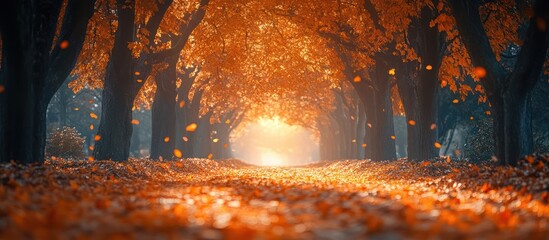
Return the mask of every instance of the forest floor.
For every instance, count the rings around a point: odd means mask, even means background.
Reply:
[[[478,165],[442,159],[429,162],[414,163],[403,160],[391,162],[375,162],[364,160],[354,160],[323,162],[303,167],[259,167],[247,165],[237,160],[214,161],[201,159],[163,162],[143,160],[131,160],[125,163],[52,160],[40,165],[23,166],[14,164],[0,164],[0,239],[34,238],[41,239],[73,239],[136,238],[140,239],[159,238],[240,239],[290,239],[294,238],[349,239],[368,237],[375,239],[435,238],[440,239],[547,239],[549,235],[549,163],[547,158],[532,157],[522,161],[520,166],[515,168]]]

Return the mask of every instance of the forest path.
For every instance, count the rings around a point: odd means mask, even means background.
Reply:
[[[0,238],[49,238],[89,236],[93,238],[147,238],[164,236],[208,239],[295,238],[340,239],[367,237],[378,239],[421,238],[437,237],[445,239],[484,238],[511,239],[515,238],[544,239],[549,233],[549,206],[547,200],[547,176],[513,178],[506,175],[526,169],[504,169],[443,161],[416,163],[401,161],[386,163],[356,160],[325,162],[305,167],[254,167],[235,160],[220,161],[196,160],[157,162],[142,160],[132,160],[126,163],[103,161],[88,162],[48,161],[45,165],[35,166],[0,165],[0,200]],[[541,171],[547,173],[546,165]]]

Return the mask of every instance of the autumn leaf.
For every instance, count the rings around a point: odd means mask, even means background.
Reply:
[[[64,50],[65,49],[69,47],[69,41],[65,40],[64,40],[60,42],[59,47],[59,48]]]
[[[173,152],[174,156],[178,158],[181,158],[182,157],[182,153],[181,150],[177,149],[174,149]]]
[[[198,127],[196,123],[192,123],[186,126],[186,131],[188,132],[192,132],[196,131],[197,127]]]

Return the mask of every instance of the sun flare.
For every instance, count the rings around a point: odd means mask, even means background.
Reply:
[[[256,165],[267,166],[277,166],[300,165],[308,163],[318,159],[318,145],[314,140],[311,132],[303,127],[294,125],[287,124],[284,120],[278,117],[271,118],[260,118],[256,121],[243,128],[241,132],[238,136],[233,136],[232,139],[235,157]]]

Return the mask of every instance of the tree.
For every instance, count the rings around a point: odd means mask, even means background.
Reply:
[[[520,156],[530,153],[532,149],[532,142],[531,123],[527,117],[527,98],[540,76],[546,58],[549,41],[549,32],[546,25],[549,21],[549,2],[542,0],[535,1],[533,13],[529,18],[528,26],[514,66],[510,71],[502,65],[492,47],[487,32],[480,17],[479,10],[480,5],[479,1],[467,1],[449,0],[452,12],[457,24],[459,35],[469,55],[484,88],[488,99],[492,107],[496,156],[501,164],[516,165]]]
[[[64,6],[62,1],[41,1],[27,0],[25,1],[10,1],[4,4],[0,13],[0,30],[2,37],[2,66],[0,76],[0,85],[5,86],[5,93],[0,96],[0,161],[8,161],[13,160],[26,163],[43,161],[46,135],[46,112],[48,104],[55,93],[65,80],[73,68],[84,41],[88,21],[94,12],[95,0],[85,0],[81,1],[69,0]]]
[[[198,8],[193,12],[188,13],[184,20],[180,25],[178,32],[167,34],[174,36],[169,41],[177,44],[169,50],[170,52],[165,60],[168,66],[164,69],[155,77],[156,91],[152,107],[152,117],[153,133],[151,141],[151,158],[154,159],[161,157],[165,159],[172,158],[176,144],[176,110],[177,104],[176,100],[177,94],[177,68],[181,53],[189,38],[194,30],[204,18],[206,11],[205,7],[209,2],[209,0],[202,0]]]

